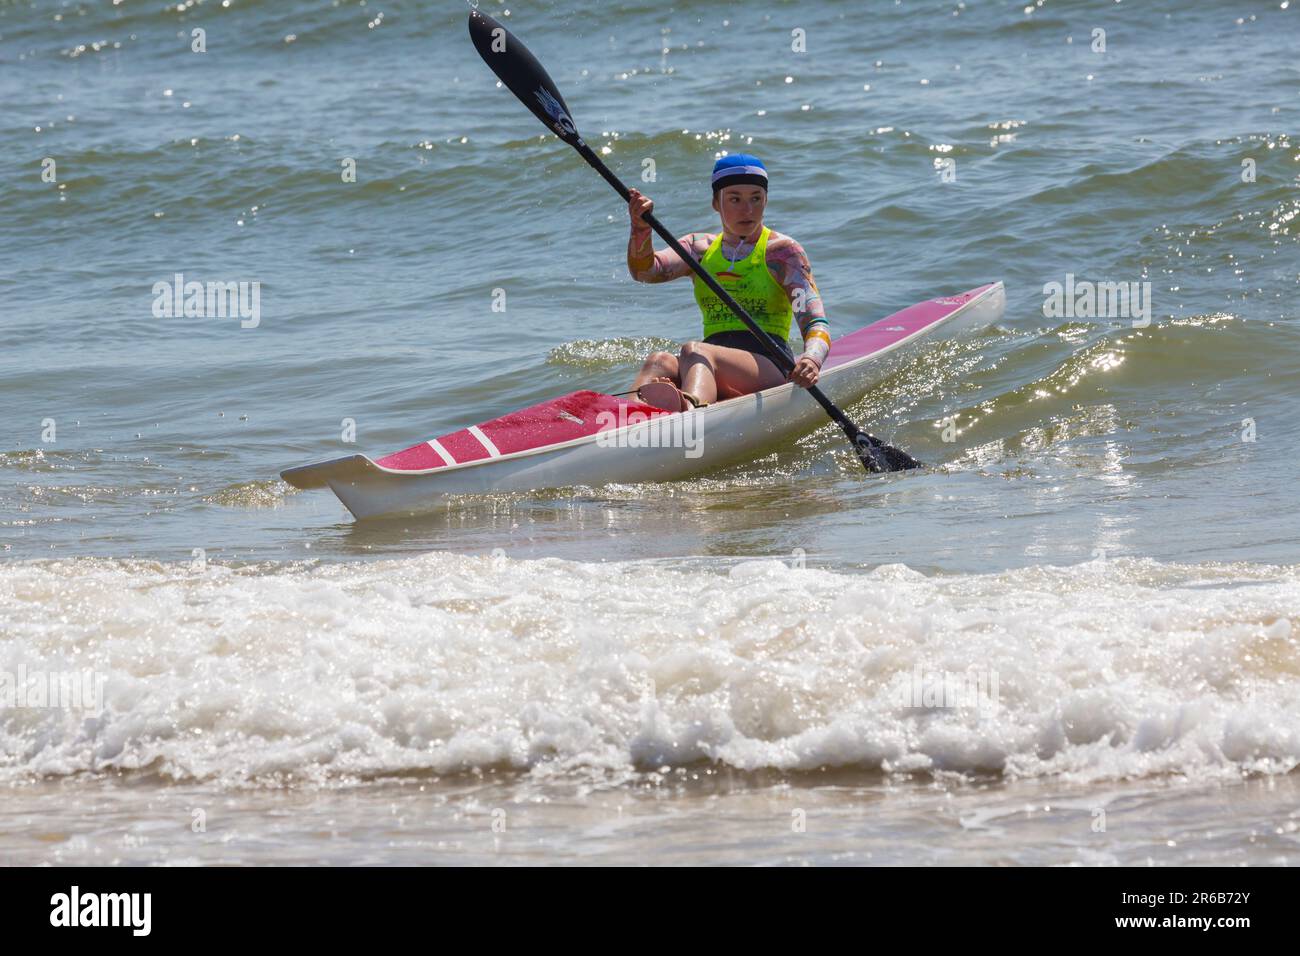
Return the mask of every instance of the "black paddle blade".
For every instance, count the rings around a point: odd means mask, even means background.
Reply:
[[[921,463],[900,449],[886,444],[862,431],[858,431],[855,435],[850,436],[864,466],[871,472],[885,472],[907,470],[923,467]]]
[[[551,78],[525,45],[496,20],[487,14],[473,9],[468,16],[469,33],[476,50],[494,73],[540,121],[570,145],[575,145],[580,138],[567,106]]]

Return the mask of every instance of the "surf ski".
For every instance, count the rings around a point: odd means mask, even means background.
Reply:
[[[587,390],[570,393],[487,421],[449,432],[376,459],[360,453],[288,469],[280,477],[298,489],[330,489],[357,519],[420,513],[437,509],[451,495],[525,491],[559,487],[682,479],[754,456],[827,422],[822,410],[788,383],[684,412],[668,412],[629,398]],[[836,339],[821,372],[821,386],[835,404],[852,403],[916,354],[920,348],[994,324],[1006,308],[1003,284],[995,281],[960,294],[925,300]]]

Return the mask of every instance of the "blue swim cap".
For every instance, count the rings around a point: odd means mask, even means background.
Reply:
[[[724,186],[735,185],[755,185],[767,189],[768,179],[766,167],[758,157],[748,154],[735,154],[722,157],[714,164],[712,176],[712,189],[715,196]]]

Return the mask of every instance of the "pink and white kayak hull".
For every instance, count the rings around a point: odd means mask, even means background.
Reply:
[[[329,487],[357,519],[435,510],[447,495],[680,479],[750,456],[828,421],[820,405],[789,383],[683,413],[669,413],[629,400],[590,391],[577,392],[424,442],[376,460],[358,454],[286,470],[281,477],[298,488]],[[998,281],[958,295],[924,301],[836,340],[821,375],[820,388],[840,407],[856,401],[923,346],[998,322],[1006,306],[1003,285]]]

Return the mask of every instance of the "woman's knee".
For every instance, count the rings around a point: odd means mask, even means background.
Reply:
[[[703,362],[711,366],[714,364],[708,347],[703,343],[696,341],[689,341],[682,345],[679,356],[680,360],[684,362],[688,361]]]
[[[664,367],[675,365],[678,357],[664,351],[656,351],[649,354],[645,362],[646,366]]]

